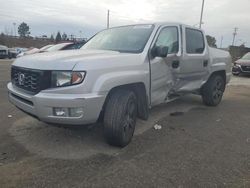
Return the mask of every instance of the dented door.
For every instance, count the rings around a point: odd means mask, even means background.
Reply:
[[[184,26],[182,26],[182,54],[176,66],[172,66],[172,70],[174,78],[174,89],[173,87],[174,92],[188,92],[198,90],[202,85],[206,79],[209,73],[209,57],[206,40],[204,35],[201,30]]]
[[[173,77],[171,67],[171,62],[176,53],[178,53],[179,49],[179,27],[177,26],[162,26],[158,31],[158,32],[152,44],[151,49],[155,46],[168,46],[169,55],[165,58],[159,57],[154,57],[154,58],[149,55],[150,59],[151,81],[151,105],[153,106],[161,103],[165,101],[167,98],[169,92],[173,86]]]

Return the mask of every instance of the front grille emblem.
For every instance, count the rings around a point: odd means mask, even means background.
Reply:
[[[24,85],[25,79],[25,75],[23,73],[19,73],[18,76],[18,84],[20,85]]]

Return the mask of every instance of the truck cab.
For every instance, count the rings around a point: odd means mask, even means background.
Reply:
[[[36,54],[18,59],[12,64],[12,81],[8,84],[9,96],[10,101],[19,108],[45,122],[59,124],[84,124],[95,123],[98,119],[103,122],[105,136],[108,143],[117,146],[124,147],[131,141],[134,131],[137,117],[146,120],[149,115],[149,109],[159,104],[168,102],[185,94],[190,93],[201,95],[203,103],[210,106],[215,106],[220,103],[226,86],[230,79],[231,71],[231,58],[228,52],[208,47],[204,32],[199,29],[179,23],[153,23],[124,26],[112,28],[99,32],[93,37],[78,51],[51,52],[44,54]]]

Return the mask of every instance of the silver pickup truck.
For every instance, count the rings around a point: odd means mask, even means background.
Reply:
[[[142,24],[117,27],[101,31],[93,37],[79,51],[63,51],[31,55],[16,60],[13,64],[11,70],[11,83],[8,84],[9,100],[21,110],[45,122],[55,124],[87,124],[94,123],[98,120],[103,121],[104,132],[107,142],[113,145],[124,147],[130,142],[134,132],[137,117],[146,120],[149,115],[149,109],[156,105],[170,101],[187,93],[200,94],[204,103],[209,106],[215,106],[220,103],[226,85],[229,81],[231,73],[231,58],[228,52],[208,47],[205,35],[202,30],[178,23],[154,23],[152,24]]]

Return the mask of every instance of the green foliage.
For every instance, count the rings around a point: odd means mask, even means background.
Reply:
[[[56,36],[56,39],[55,39],[57,43],[61,41],[62,39],[60,32],[58,32]]]
[[[63,41],[67,40],[67,35],[68,34],[64,33],[62,35],[62,40],[65,40]]]
[[[22,22],[18,27],[18,33],[20,36],[21,37],[25,37],[29,35],[30,33],[29,29],[30,29],[28,25],[24,22]]]
[[[216,41],[215,37],[213,37],[209,35],[206,36],[208,44],[210,47],[214,47],[217,48]]]
[[[54,37],[52,33],[50,39],[53,43],[55,39],[54,38]]]

